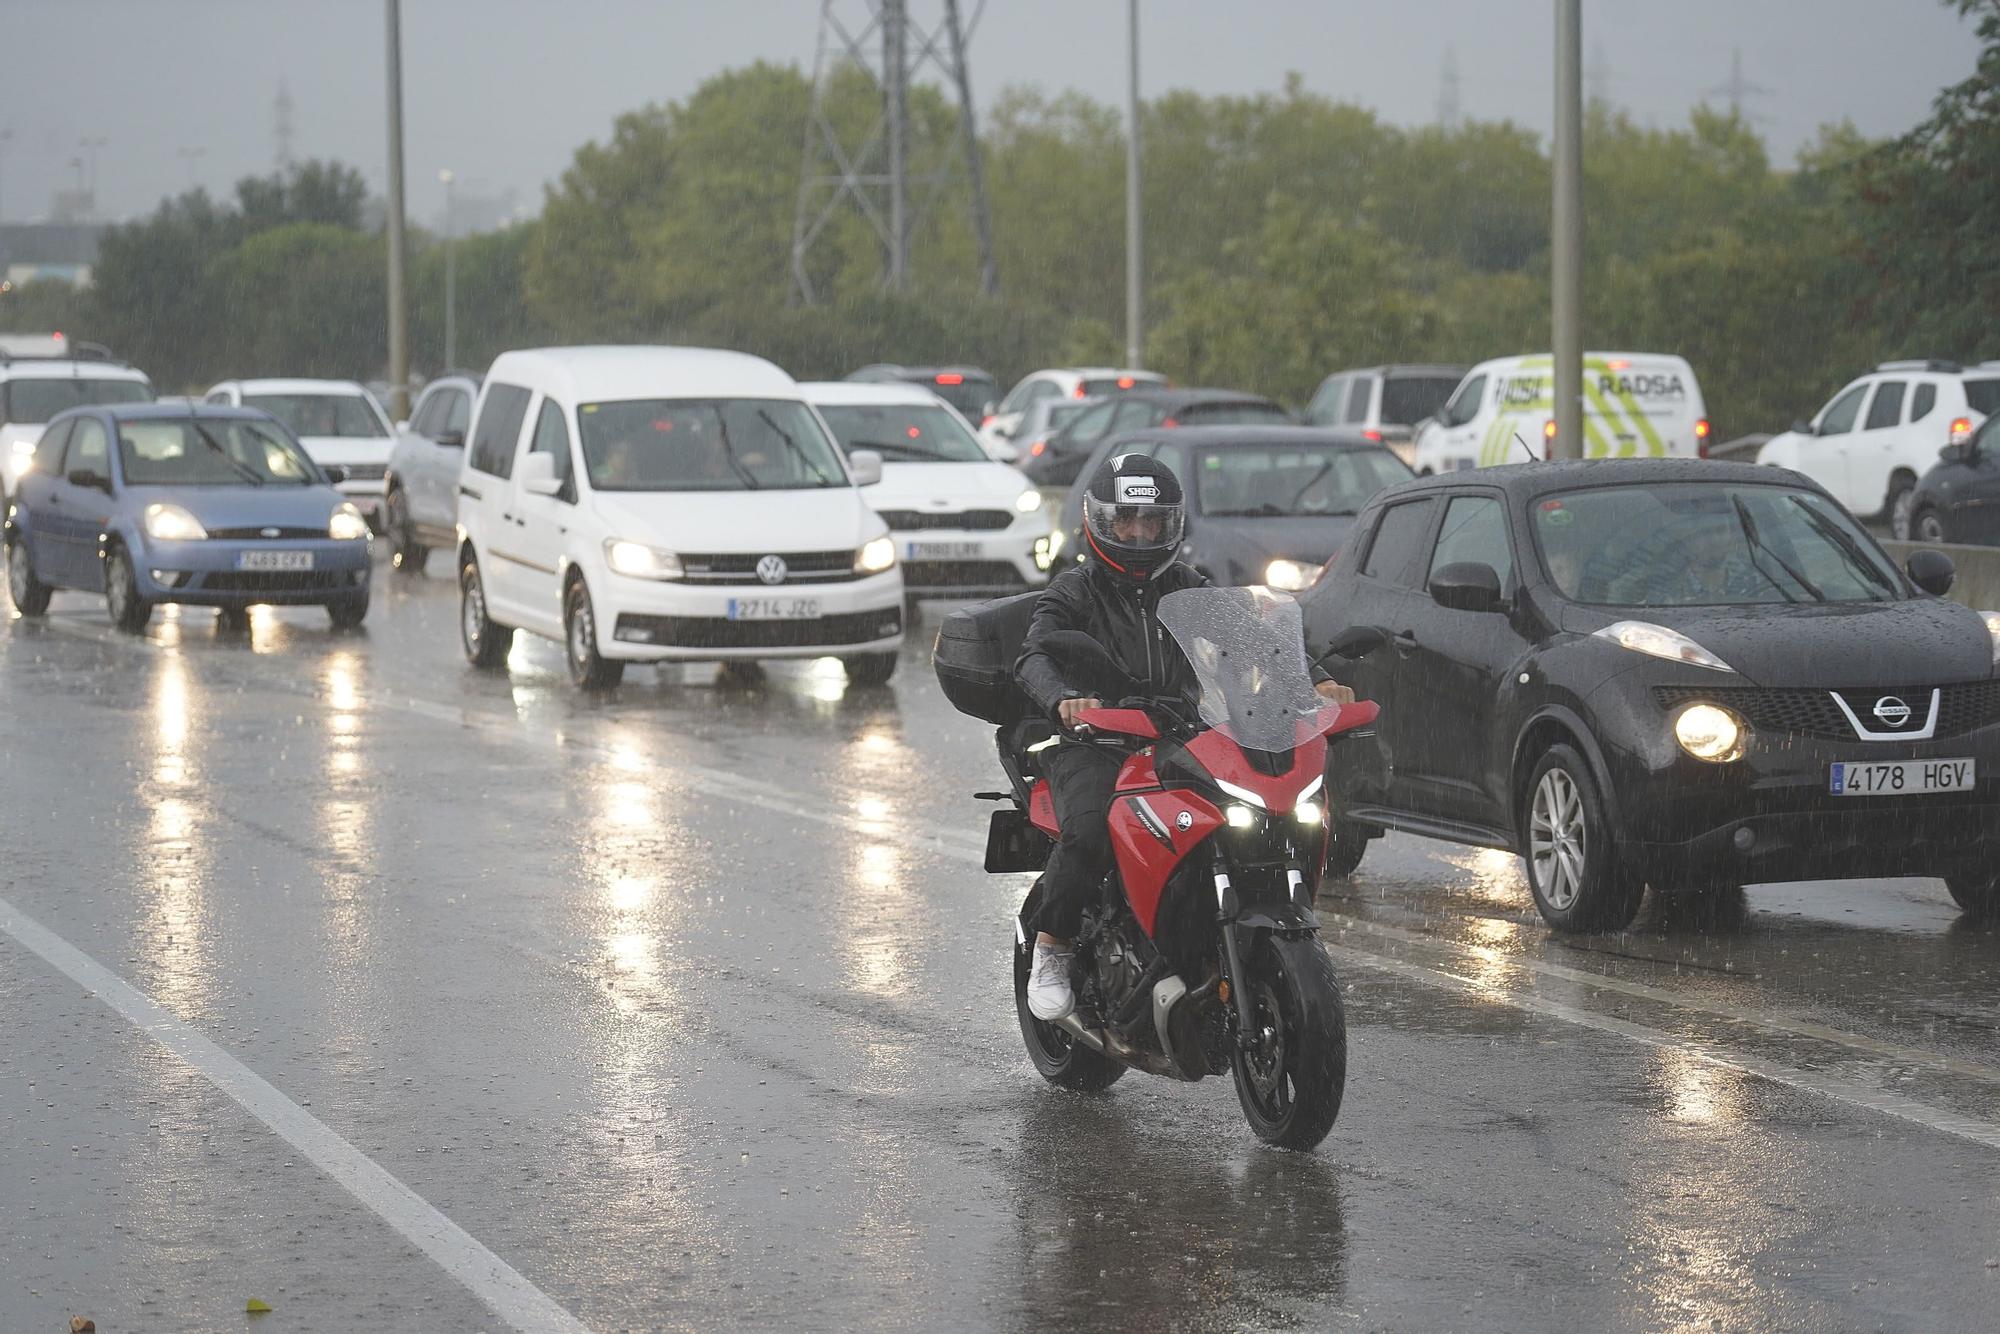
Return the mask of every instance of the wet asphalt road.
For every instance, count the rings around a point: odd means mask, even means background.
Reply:
[[[590,1328],[595,1329],[1990,1329],[2000,1297],[2000,930],[1960,921],[1940,885],[1919,880],[1754,888],[1712,922],[1653,907],[1623,936],[1563,941],[1541,926],[1511,858],[1393,836],[1323,906],[1352,1024],[1347,1102],[1331,1138],[1310,1157],[1258,1148],[1225,1080],[1184,1087],[1133,1075],[1097,1099],[1043,1087],[1023,1056],[1009,996],[1009,917],[1026,880],[979,871],[991,736],[941,699],[918,631],[890,688],[850,691],[837,667],[776,666],[760,677],[641,667],[601,700],[570,689],[555,645],[523,639],[507,676],[473,674],[457,652],[454,591],[442,563],[418,582],[381,572],[366,632],[335,636],[317,610],[258,613],[247,638],[218,634],[212,613],[161,614],[139,641],[113,633],[97,600],[60,595],[47,622],[0,625],[0,1331],[60,1331],[79,1312],[105,1330]]]

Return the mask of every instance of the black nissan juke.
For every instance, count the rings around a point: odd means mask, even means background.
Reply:
[[[1900,571],[1859,524],[1808,478],[1769,467],[1663,459],[1515,465],[1425,478],[1384,491],[1367,507],[1322,579],[1302,596],[1310,649],[1361,626],[1381,630],[1386,645],[1336,674],[1384,709],[1372,748],[1351,745],[1328,780],[1335,821],[1326,870],[1346,875],[1386,828],[1520,853],[1538,909],[1557,930],[1622,929],[1649,883],[1661,894],[1711,895],[1753,882],[1891,875],[1938,875],[1968,913],[2000,910],[1994,858],[2000,843],[2000,614],[1945,601],[1953,566],[1940,552],[1918,551]]]

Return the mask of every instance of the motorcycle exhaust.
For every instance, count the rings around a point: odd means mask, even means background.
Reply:
[[[1168,1057],[1130,1045],[1110,1031],[1087,1028],[1074,1011],[1056,1022],[1056,1026],[1094,1051],[1144,1072],[1169,1078],[1182,1079],[1187,1078]]]

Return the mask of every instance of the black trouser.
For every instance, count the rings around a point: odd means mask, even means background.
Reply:
[[[1115,751],[1065,740],[1055,748],[1046,764],[1060,834],[1042,877],[1042,906],[1037,927],[1062,940],[1072,939],[1080,928],[1082,914],[1112,866],[1113,857],[1106,817],[1124,756]]]

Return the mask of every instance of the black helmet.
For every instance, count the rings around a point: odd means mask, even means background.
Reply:
[[[1184,528],[1184,495],[1178,479],[1162,462],[1137,454],[1121,454],[1108,459],[1094,475],[1083,499],[1084,535],[1093,557],[1116,573],[1141,581],[1155,576],[1173,560],[1182,543]],[[1127,530],[1122,540],[1117,532],[1121,526]]]

